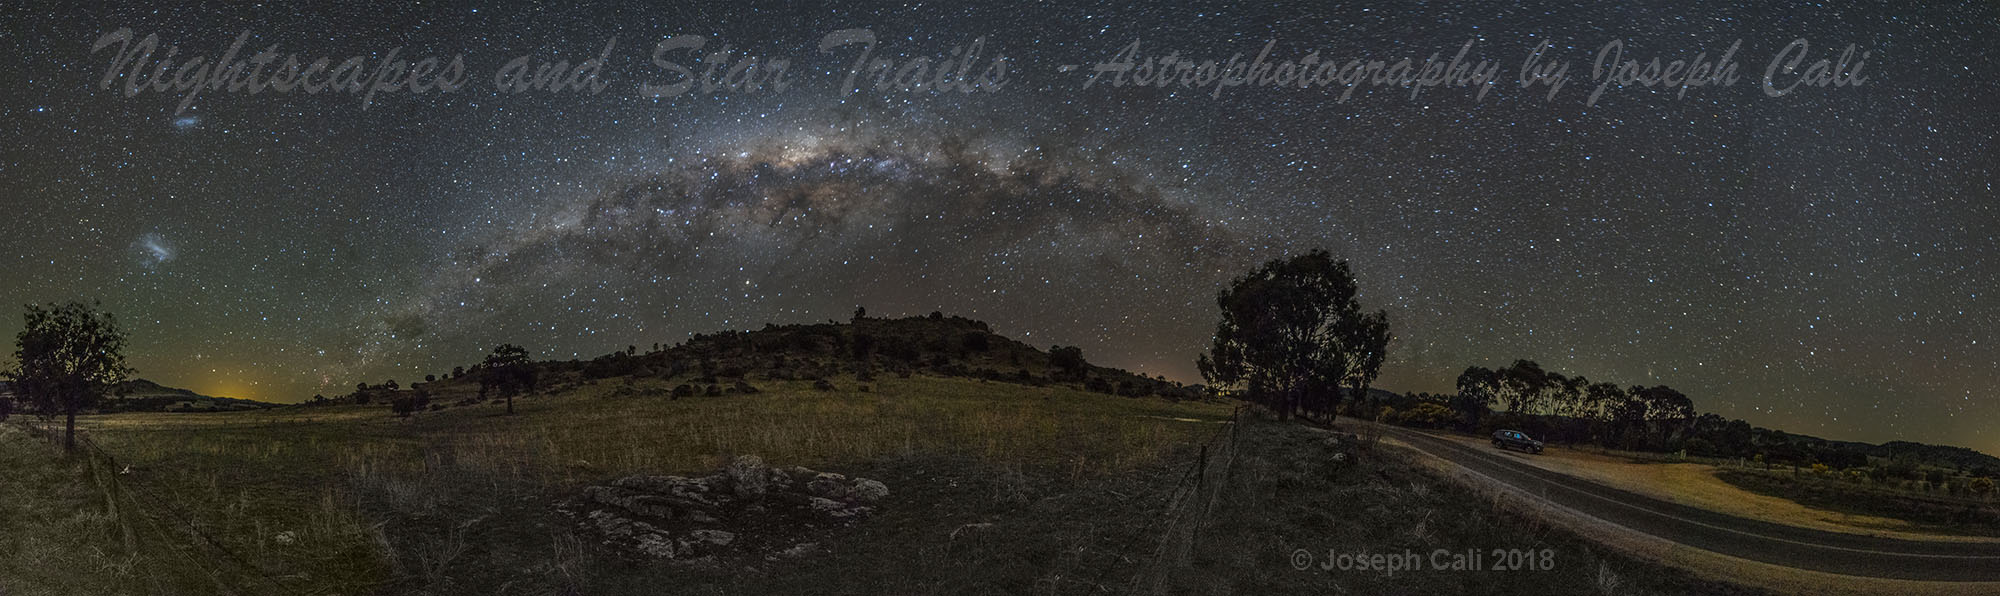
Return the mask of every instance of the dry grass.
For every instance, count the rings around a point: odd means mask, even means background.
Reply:
[[[119,414],[83,419],[82,426],[129,474],[106,472],[110,460],[62,458],[14,429],[0,454],[10,458],[6,500],[25,510],[0,519],[8,548],[0,552],[0,589],[15,594],[239,593],[244,594],[452,593],[469,592],[555,593],[577,588],[592,559],[582,541],[548,519],[548,502],[582,485],[628,474],[703,472],[736,454],[754,453],[776,462],[837,470],[892,458],[955,458],[1012,472],[1019,480],[985,489],[1018,504],[1025,501],[1027,478],[1090,479],[1154,464],[1212,425],[1188,423],[1226,417],[1226,406],[1122,398],[1062,389],[919,377],[873,381],[870,393],[855,392],[853,379],[835,380],[842,390],[822,393],[806,383],[766,384],[764,393],[718,397],[618,397],[668,386],[658,381],[613,381],[516,401],[518,415],[504,416],[502,406],[484,404],[396,419],[382,406],[341,406],[214,414]],[[494,583],[479,576],[500,572],[515,576]]]
[[[1905,520],[1833,511],[1807,506],[1788,499],[1748,491],[1717,478],[1714,473],[1719,467],[1708,463],[1671,463],[1626,457],[1623,453],[1553,448],[1537,456],[1503,452],[1520,461],[1614,487],[1678,503],[1744,517],[1816,529],[1923,540],[1981,540],[1974,537],[1934,532]],[[1441,434],[1440,436],[1481,448],[1486,445],[1477,438]]]

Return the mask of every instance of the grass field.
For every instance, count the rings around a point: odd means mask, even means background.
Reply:
[[[1715,478],[1744,491],[1858,518],[1895,520],[1892,526],[1935,534],[1995,538],[2000,538],[2000,503],[1989,498],[1948,496],[1869,486],[1808,472],[1798,473],[1782,470],[1770,471],[1751,468],[1716,470]]]
[[[1606,485],[1688,505],[1749,518],[1823,530],[1888,536],[1919,540],[1952,539],[1995,535],[1977,523],[1952,522],[1944,515],[2000,515],[1989,501],[1955,500],[1956,507],[1918,510],[1909,509],[1937,500],[1902,493],[1875,492],[1840,481],[1817,481],[1809,475],[1798,477],[1787,471],[1766,472],[1759,468],[1734,465],[1728,460],[1683,461],[1661,454],[1590,448],[1555,447],[1536,457],[1522,457],[1521,461]],[[1483,437],[1438,433],[1478,448],[1487,448]]]
[[[1489,499],[1435,478],[1388,451],[1326,447],[1321,433],[1293,424],[1249,420],[1226,451],[1216,442],[1230,426],[1231,404],[1118,397],[1065,389],[918,376],[874,381],[866,393],[851,379],[835,379],[838,391],[817,391],[808,383],[768,383],[759,394],[685,398],[645,397],[660,381],[608,381],[518,400],[515,416],[489,403],[395,418],[382,406],[334,406],[216,414],[121,414],[87,418],[82,424],[101,451],[69,458],[18,424],[0,425],[0,594],[570,594],[763,593],[1032,594],[1341,592],[1380,593],[1483,592],[1495,587],[1550,593],[1729,591],[1620,556],[1507,511]],[[815,555],[796,559],[740,561],[716,570],[635,560],[607,551],[551,507],[584,486],[635,473],[697,474],[711,470],[736,454],[879,479],[893,491],[878,515],[822,542]],[[1559,563],[1556,570],[1508,575],[1296,571],[1288,558],[1295,551],[1439,549],[1550,549]],[[1192,468],[1224,484],[1198,516],[1185,516]]]

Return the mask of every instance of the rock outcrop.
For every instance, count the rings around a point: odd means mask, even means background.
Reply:
[[[716,473],[699,477],[638,475],[620,478],[608,484],[586,487],[578,496],[558,505],[558,510],[578,520],[587,532],[600,536],[605,544],[637,558],[693,561],[732,557],[778,558],[813,552],[826,533],[868,517],[889,497],[889,487],[878,481],[820,472],[801,467],[775,468],[753,454],[737,457]]]

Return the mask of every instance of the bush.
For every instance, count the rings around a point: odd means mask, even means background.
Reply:
[[[1083,357],[1081,348],[1074,346],[1052,346],[1049,352],[1050,365],[1066,376],[1074,376],[1083,374],[1088,365]]]
[[[429,395],[423,391],[414,391],[412,392],[400,393],[392,397],[391,402],[392,410],[400,417],[408,418],[414,412],[422,411],[430,405]]]
[[[1452,425],[1456,419],[1455,413],[1445,406],[1437,403],[1426,402],[1418,404],[1399,414],[1396,423],[1405,425],[1429,428],[1442,428]]]

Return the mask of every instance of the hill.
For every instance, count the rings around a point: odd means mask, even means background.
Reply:
[[[120,384],[97,403],[96,413],[141,412],[207,412],[252,410],[277,406],[278,404],[245,399],[207,396],[185,389],[169,387],[144,379],[134,379]],[[0,382],[0,399],[18,399],[10,383]]]
[[[120,384],[111,395],[100,401],[98,410],[103,413],[124,412],[204,412],[248,410],[272,407],[278,404],[235,398],[206,396],[187,389],[167,387],[145,379],[134,379]]]
[[[2000,458],[1970,448],[1903,441],[1892,441],[1881,444],[1869,446],[1869,455],[1891,460],[1908,459],[1933,466],[1963,470],[1985,470],[2000,473]]]
[[[908,378],[915,375],[967,378],[1042,387],[1056,386],[1127,397],[1160,397],[1178,400],[1202,398],[1205,388],[1089,363],[1079,348],[1055,346],[1046,351],[992,332],[986,322],[934,312],[929,315],[900,318],[858,317],[847,323],[768,325],[758,330],[698,334],[675,346],[629,347],[589,360],[537,362],[539,382],[545,393],[604,379],[658,379],[678,382],[667,393],[716,395],[736,393],[759,382],[801,380],[814,381],[843,376],[865,385],[883,377]],[[477,365],[459,368],[432,381],[389,390],[386,383],[349,395],[347,401],[386,403],[389,397],[421,388],[435,398],[451,399],[476,394],[482,370]]]

